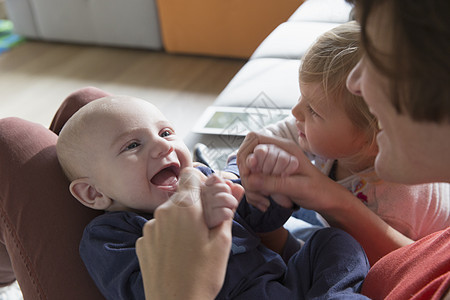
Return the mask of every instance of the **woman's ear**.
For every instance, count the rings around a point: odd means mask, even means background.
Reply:
[[[69,189],[72,195],[85,206],[98,210],[105,210],[112,204],[112,200],[108,197],[102,193],[98,192],[94,185],[93,186],[88,178],[80,178],[73,180],[70,184]]]

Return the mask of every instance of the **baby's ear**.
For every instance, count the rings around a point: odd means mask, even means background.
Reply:
[[[72,195],[84,205],[91,208],[98,210],[105,210],[112,204],[112,200],[110,198],[99,192],[97,190],[90,182],[89,178],[80,178],[72,181],[69,188]]]

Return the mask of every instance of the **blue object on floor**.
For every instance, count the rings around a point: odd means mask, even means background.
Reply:
[[[8,50],[23,41],[24,41],[24,38],[14,33],[13,32],[13,25],[11,21],[7,20],[0,20],[0,54]]]

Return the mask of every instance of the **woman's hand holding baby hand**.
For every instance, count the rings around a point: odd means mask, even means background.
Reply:
[[[290,154],[279,147],[271,144],[259,144],[254,148],[253,152],[248,155],[245,161],[246,166],[251,173],[254,174],[260,173],[265,175],[274,176],[279,176],[283,177],[288,176],[295,172],[298,168],[298,161],[296,157]],[[267,209],[270,203],[267,197],[269,195],[258,192],[246,191],[247,198],[247,202],[263,211]],[[293,203],[287,196],[280,194],[270,194],[273,200],[283,207],[292,207]]]
[[[214,299],[220,291],[224,280],[231,244],[231,228],[232,220],[226,220],[211,230],[205,224],[203,211],[200,199],[200,191],[203,179],[199,171],[191,168],[186,168],[181,174],[178,192],[155,210],[154,218],[146,223],[143,229],[143,236],[136,241],[136,249],[144,283],[144,288],[147,299]],[[180,249],[190,249],[181,255]]]
[[[244,191],[243,187],[228,180],[223,179],[212,173],[201,187],[201,196],[205,220],[208,228],[213,228],[219,225],[223,222],[227,220],[233,219],[236,210],[243,195]]]
[[[267,175],[278,175],[285,176],[290,175],[297,170],[298,166],[298,161],[296,157],[285,151],[279,147],[275,145],[267,144],[259,144],[254,148],[253,153],[248,154],[246,161],[247,166],[252,173],[256,173],[260,172]]]
[[[263,207],[263,202],[264,196],[282,194],[294,203],[300,206],[317,211],[325,215],[333,210],[340,205],[338,199],[342,192],[349,193],[343,187],[330,179],[314,166],[306,156],[298,145],[292,141],[278,137],[261,135],[257,133],[251,132],[247,136],[241,146],[237,155],[237,164],[239,168],[242,181],[247,197],[254,197],[259,203],[256,207]],[[298,165],[296,170],[292,171],[291,175],[283,176],[252,172],[254,165],[253,158],[257,146],[263,144],[269,144],[277,146],[296,158]],[[265,198],[266,204],[266,208],[269,203]]]

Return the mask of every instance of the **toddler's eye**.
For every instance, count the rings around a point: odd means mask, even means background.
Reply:
[[[138,147],[141,145],[137,142],[133,142],[129,144],[125,149],[126,150],[130,150]]]
[[[312,116],[319,116],[310,105],[307,105],[307,108],[309,112]]]
[[[160,135],[162,137],[166,137],[174,134],[174,132],[173,131],[169,129],[166,129],[162,131]]]

